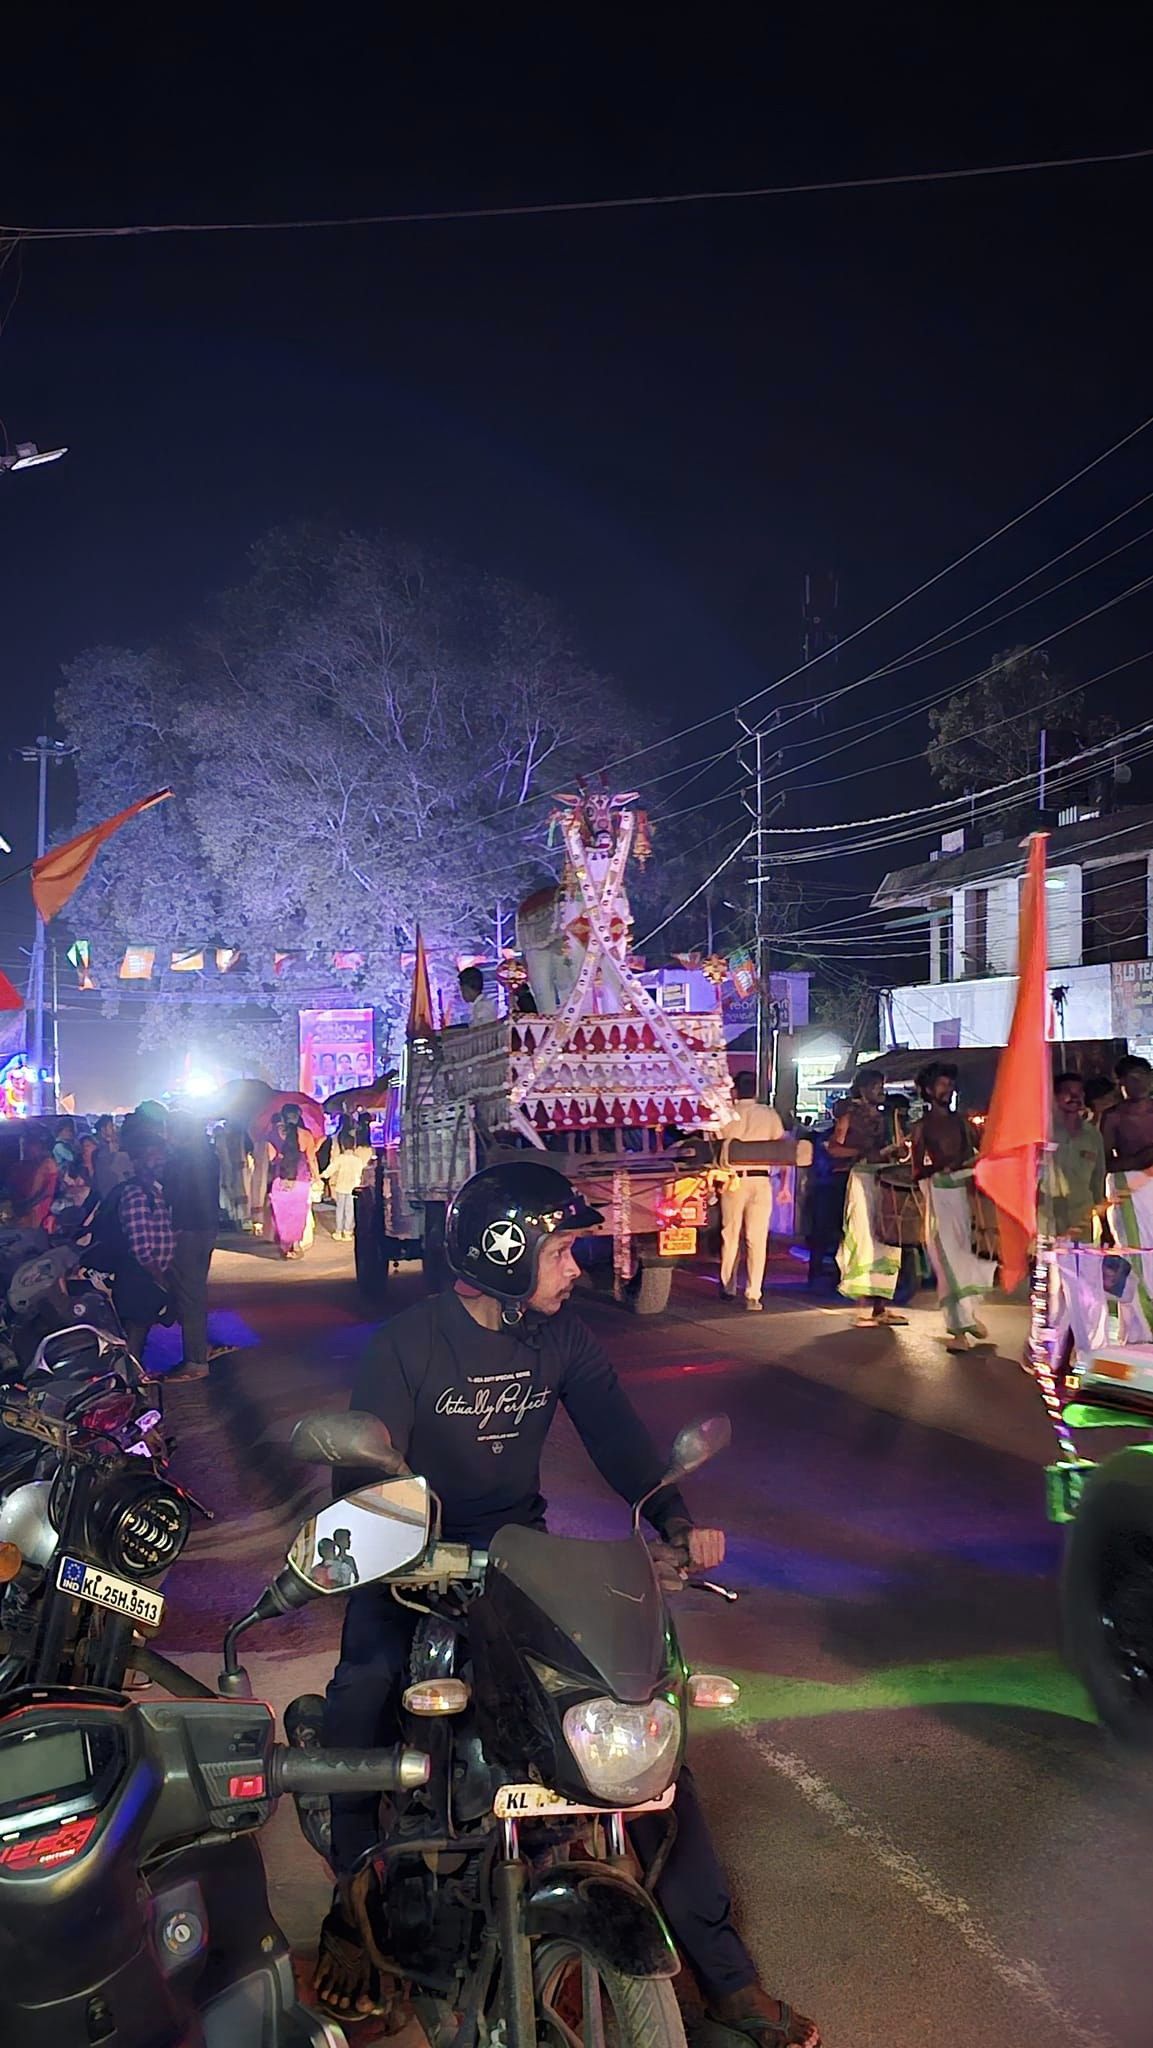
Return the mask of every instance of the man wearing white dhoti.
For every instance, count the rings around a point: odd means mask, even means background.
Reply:
[[[985,1294],[996,1282],[996,1263],[977,1257],[972,1248],[972,1218],[970,1202],[974,1149],[968,1124],[954,1106],[958,1069],[946,1063],[932,1062],[917,1075],[917,1086],[925,1108],[911,1135],[914,1177],[922,1188],[926,1212],[926,1244],[936,1280],[950,1351],[961,1353],[988,1347],[988,1333],[978,1314]]]

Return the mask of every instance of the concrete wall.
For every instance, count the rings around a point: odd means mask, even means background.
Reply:
[[[1007,1044],[1016,984],[1013,973],[943,983],[910,985],[892,990],[893,1038],[888,1035],[884,1004],[881,1009],[882,1048],[892,1043],[929,1048],[935,1046],[934,1025],[960,1019],[959,1043],[966,1046]],[[1086,967],[1070,967],[1050,975],[1050,986],[1060,982],[1069,989],[1065,1015],[1065,1036],[1071,1040],[1112,1037],[1111,979],[1108,964]]]

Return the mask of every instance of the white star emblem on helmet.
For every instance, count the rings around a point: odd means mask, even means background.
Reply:
[[[499,1220],[488,1225],[483,1235],[481,1247],[483,1255],[497,1266],[511,1267],[520,1261],[526,1251],[526,1238],[523,1229],[517,1222],[509,1220]]]

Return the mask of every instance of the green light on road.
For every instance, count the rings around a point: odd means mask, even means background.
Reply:
[[[986,1706],[1024,1709],[1093,1724],[1096,1718],[1082,1687],[1055,1655],[1036,1653],[1012,1657],[982,1657],[897,1666],[843,1682],[797,1679],[760,1672],[732,1670],[742,1689],[739,1705],[725,1713],[724,1720],[743,1722],[803,1719],[834,1714],[943,1706]],[[701,1717],[702,1728],[718,1720],[715,1714]]]

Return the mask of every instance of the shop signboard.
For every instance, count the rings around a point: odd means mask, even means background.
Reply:
[[[1114,1038],[1125,1038],[1130,1044],[1153,1041],[1153,959],[1130,961],[1115,961],[1111,963],[1112,1030]]]

